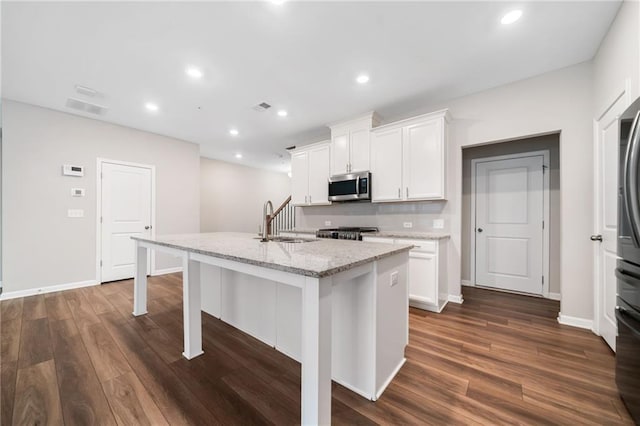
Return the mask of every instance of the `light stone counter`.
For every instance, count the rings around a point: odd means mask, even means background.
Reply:
[[[279,242],[274,241],[262,242],[254,234],[225,232],[215,233],[184,234],[155,237],[155,239],[138,237],[131,237],[135,240],[144,241],[167,247],[269,268],[304,276],[319,278],[326,277],[367,263],[410,250],[413,245],[399,244],[390,246],[364,242],[326,239],[311,240],[303,243]]]
[[[450,238],[450,234],[435,232],[418,232],[401,230],[399,231],[383,231],[372,233],[365,233],[363,236],[386,238],[400,238],[424,240],[438,240]],[[315,235],[317,229],[307,228],[294,228],[290,230],[283,230],[280,232],[286,233],[307,234],[311,234]]]

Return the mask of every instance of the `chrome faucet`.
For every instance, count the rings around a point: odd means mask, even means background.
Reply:
[[[273,214],[273,207],[272,203],[269,199],[263,206],[263,218],[262,237],[261,242],[265,242],[269,241],[269,234],[268,229],[269,229]],[[267,214],[267,210],[269,207],[269,214]]]

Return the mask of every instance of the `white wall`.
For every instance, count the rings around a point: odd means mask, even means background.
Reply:
[[[594,95],[594,118],[598,118],[604,113],[604,109],[611,105],[618,95],[627,85],[633,101],[640,93],[640,3],[636,1],[624,1],[608,33],[602,43],[593,61],[594,75],[593,85]]]
[[[199,199],[200,163],[198,145],[129,128],[12,101],[3,101],[3,213],[3,283],[5,292],[10,292],[92,280],[96,280],[96,157],[156,165],[156,234],[199,232]],[[81,178],[66,177],[61,175],[62,164],[76,164],[85,166],[85,176]],[[179,259],[159,254],[156,260],[158,269],[181,266]],[[85,217],[81,219],[66,218],[68,208],[84,209]],[[72,198],[69,190],[73,187],[86,188],[85,198]]]
[[[200,193],[200,202],[201,206],[200,225],[202,232],[226,231],[249,232],[258,234],[258,229],[262,222],[263,205],[267,200],[271,200],[275,210],[291,193],[291,184],[290,179],[286,174],[248,167],[206,158],[201,158],[200,169],[201,180]]]

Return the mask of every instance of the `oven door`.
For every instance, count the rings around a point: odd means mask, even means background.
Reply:
[[[618,325],[618,334],[616,342],[616,383],[621,397],[635,422],[640,423],[640,312],[637,311],[623,301],[618,299],[619,306],[616,309],[616,314]]]

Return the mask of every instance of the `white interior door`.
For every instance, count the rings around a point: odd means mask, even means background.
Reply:
[[[151,235],[152,217],[152,173],[150,168],[139,167],[108,163],[104,162],[101,168],[102,183],[101,188],[101,262],[101,282],[133,278],[135,269],[135,246],[131,236]]]
[[[544,209],[544,187],[543,174],[544,156],[535,156],[476,163],[476,228],[476,284],[485,286],[534,294],[543,294],[543,231]]]
[[[617,286],[615,272],[617,256],[616,251],[617,239],[618,169],[619,135],[618,116],[624,111],[626,103],[623,95],[617,101],[595,125],[596,161],[596,177],[595,181],[596,205],[596,235],[602,238],[601,242],[596,241],[596,270],[595,274],[597,323],[600,334],[611,348],[615,351],[617,328],[615,313]]]

